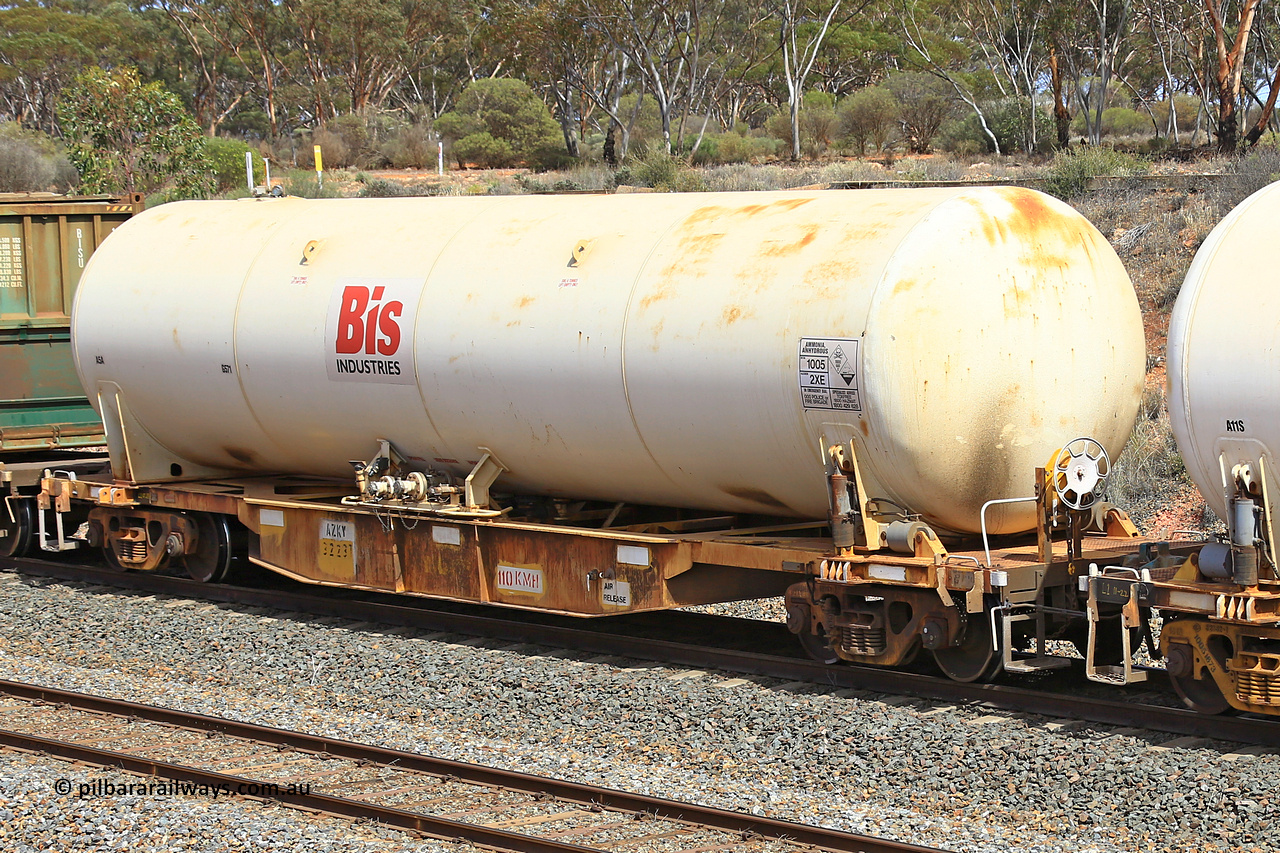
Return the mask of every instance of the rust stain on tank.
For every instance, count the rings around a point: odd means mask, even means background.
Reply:
[[[859,262],[841,258],[836,260],[826,260],[809,267],[806,271],[803,279],[808,297],[816,301],[820,301],[836,297],[843,289],[860,280],[863,274],[863,268]]]
[[[790,212],[810,203],[814,199],[801,197],[784,199],[766,203],[755,203],[735,208],[715,205],[699,208],[691,213],[682,224],[683,229],[701,223],[718,220],[729,217],[736,218],[754,218],[763,213]]]
[[[740,307],[735,305],[726,308],[723,313],[722,317],[724,326],[731,325],[739,320],[750,315]]]
[[[778,208],[784,211],[791,211],[809,203],[814,200],[809,198],[793,198],[774,202],[769,206]]]
[[[726,214],[729,209],[718,205],[708,206],[709,207],[698,208],[689,215],[682,224],[682,229],[688,229],[690,226],[709,221],[713,221],[720,218]]]
[[[1023,243],[1041,252],[1050,246],[1078,245],[1082,236],[1080,223],[1071,217],[1065,216],[1053,207],[1046,197],[1039,193],[1024,188],[1000,187],[993,191],[1009,204],[1009,211],[1002,216],[994,217],[980,199],[966,199],[980,214],[984,235],[993,246],[998,241]],[[1050,253],[1050,257],[1039,258],[1043,262],[1066,260]]]
[[[521,309],[526,308],[534,302],[535,298],[531,296],[525,296],[516,302],[516,308]]]
[[[819,230],[818,225],[810,225],[805,227],[803,235],[798,239],[790,242],[774,241],[767,241],[762,243],[758,255],[765,257],[785,257],[796,254],[812,243],[817,237]]]
[[[859,420],[859,428],[864,436],[869,436],[869,423],[865,420]]]
[[[656,303],[676,296],[674,288],[670,283],[661,287],[656,291],[641,299],[639,305],[639,309],[647,309]]]

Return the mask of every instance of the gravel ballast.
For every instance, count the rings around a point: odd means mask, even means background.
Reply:
[[[1160,733],[1136,732],[901,699],[715,672],[693,672],[640,662],[263,611],[106,591],[0,573],[0,677],[72,689],[520,770],[964,851],[1112,851],[1125,850],[1268,851],[1280,849],[1280,755],[1231,752],[1236,745],[1191,743]],[[207,849],[153,840],[156,821],[218,820],[207,801],[149,800],[144,820],[112,823],[118,803],[62,805],[57,818],[26,824],[19,842],[40,850],[61,837],[60,828],[81,814],[102,816],[132,850]],[[57,779],[28,759],[2,755],[4,810],[41,802],[39,786]],[[254,850],[322,849],[357,829],[334,821],[322,837],[319,822],[296,820],[316,837],[257,835]],[[352,834],[352,849],[466,849],[389,835],[384,839]],[[288,820],[289,810],[236,802],[251,825]]]

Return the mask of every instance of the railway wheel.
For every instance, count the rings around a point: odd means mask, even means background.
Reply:
[[[1166,666],[1169,679],[1177,693],[1187,707],[1196,712],[1207,715],[1218,715],[1231,711],[1231,706],[1219,688],[1211,673],[1204,666],[1199,673],[1195,673],[1195,653],[1190,647],[1182,643],[1175,643],[1170,645],[1167,655]]]
[[[825,665],[834,665],[840,662],[840,658],[831,647],[824,630],[819,629],[820,632],[802,631],[797,635],[802,646],[807,654],[816,661]]]
[[[34,500],[27,498],[14,498],[5,502],[5,508],[0,510],[0,529],[3,533],[0,537],[0,557],[18,557],[27,554],[31,548],[36,524]]]
[[[943,673],[953,680],[964,683],[993,681],[1002,670],[1002,657],[999,650],[994,645],[991,634],[981,618],[981,614],[974,614],[969,620],[959,645],[933,650],[934,660]]]
[[[115,552],[113,547],[109,542],[105,542],[99,549],[108,568],[118,572],[127,572],[132,570],[120,562],[119,556]]]
[[[226,516],[204,513],[195,516],[199,536],[196,552],[185,556],[183,562],[186,573],[191,579],[206,583],[217,583],[225,580],[232,568],[234,560],[230,526]]]

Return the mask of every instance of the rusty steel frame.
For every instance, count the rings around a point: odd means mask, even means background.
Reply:
[[[286,748],[441,776],[452,776],[466,783],[552,796],[559,800],[616,811],[646,814],[696,827],[761,836],[824,850],[869,853],[940,853],[932,848],[648,796],[342,740],[18,682],[0,681],[0,693],[18,698],[223,735]],[[495,829],[324,794],[301,794],[282,791],[261,798],[349,817],[368,819],[442,839],[462,838],[498,849],[534,853],[585,851],[598,849]],[[135,773],[216,785],[261,784],[256,780],[13,732],[0,729],[0,742],[17,748],[48,752],[106,767],[121,767]]]
[[[301,583],[495,605],[578,616],[602,616],[780,595],[798,578],[804,564],[820,555],[823,540],[785,536],[821,526],[821,522],[765,528],[759,542],[734,529],[663,534],[504,519],[478,519],[435,514],[409,514],[341,503],[342,484],[326,481],[270,477],[142,486],[117,485],[109,477],[68,479],[54,476],[43,481],[42,505],[55,495],[62,510],[73,500],[94,506],[94,517],[105,530],[107,517],[158,516],[166,514],[218,513],[238,519],[251,533],[248,558],[256,564]],[[527,571],[536,581],[528,591],[502,580],[502,570]],[[605,582],[626,586],[626,603],[613,603],[604,597]],[[329,524],[341,525],[350,546],[319,534]],[[674,526],[703,526],[698,519],[673,522]],[[146,570],[163,566],[163,560],[147,560]],[[435,532],[447,530],[449,542]]]

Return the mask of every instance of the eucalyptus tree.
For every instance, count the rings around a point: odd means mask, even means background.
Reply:
[[[869,0],[776,0],[774,11],[779,31],[779,40],[791,127],[791,160],[799,160],[801,153],[800,128],[800,113],[806,82],[816,63],[826,39],[833,27],[843,23],[869,4]]]
[[[952,0],[892,0],[905,46],[905,57],[907,61],[946,82],[975,115],[983,135],[997,154],[1002,153],[999,140],[989,120],[984,103],[987,94],[992,88],[992,70],[978,59],[979,49],[963,37],[963,31],[957,31],[956,15],[958,11]]]
[[[615,60],[614,67],[632,73],[653,98],[658,108],[664,147],[669,153],[681,147],[687,119],[695,105],[705,105],[717,79],[717,55],[726,49],[726,41],[732,22],[730,0],[595,0],[589,7],[586,25],[600,34],[626,62]]]
[[[1216,129],[1219,152],[1224,153],[1235,153],[1239,144],[1239,126],[1238,105],[1249,41],[1260,0],[1204,0],[1214,43],[1215,64],[1213,82],[1217,102]]]
[[[322,123],[344,111],[363,114],[379,109],[408,73],[418,44],[432,38],[433,28],[440,15],[440,0],[282,0],[282,10],[291,25],[290,37],[296,42],[304,74],[311,84],[316,119]]]
[[[208,136],[216,135],[219,127],[241,103],[254,87],[254,79],[238,56],[247,37],[215,0],[159,0],[159,5],[183,40],[190,56],[192,107],[196,122]]]
[[[83,192],[152,192],[172,182],[177,192],[186,196],[202,196],[213,190],[213,174],[205,156],[203,136],[178,97],[155,82],[143,83],[136,69],[126,66],[110,72],[90,65],[62,92],[57,109],[69,157],[79,172]]]
[[[100,56],[110,54],[112,46],[123,41],[121,23],[93,13],[77,14],[58,8],[29,3],[19,3],[0,10],[0,107],[6,118],[49,133],[57,130],[56,104],[62,89],[86,67],[95,63]]]
[[[514,71],[522,75],[526,81],[549,96],[569,155],[577,158],[581,153],[581,139],[586,136],[587,124],[596,104],[585,89],[594,86],[608,51],[607,43],[598,31],[585,25],[589,10],[586,0],[502,0],[494,9],[495,37],[505,47]]]

